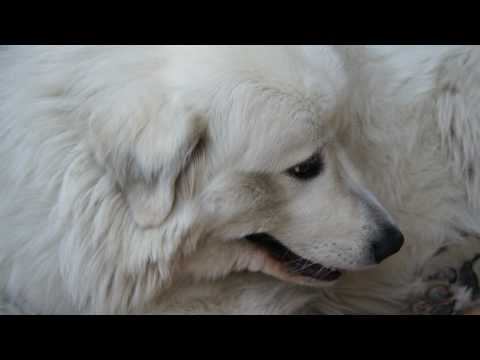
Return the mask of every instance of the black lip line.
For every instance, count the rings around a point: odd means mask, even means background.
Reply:
[[[246,236],[246,239],[268,251],[269,255],[280,262],[286,265],[289,272],[307,277],[313,278],[317,280],[330,281],[336,280],[341,274],[341,272],[337,270],[330,270],[320,264],[315,263],[296,254],[289,249],[271,235],[264,233],[259,233]]]

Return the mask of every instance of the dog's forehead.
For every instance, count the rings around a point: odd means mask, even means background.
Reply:
[[[216,119],[214,124],[215,142],[220,145],[218,155],[226,161],[234,164],[243,170],[262,171],[282,171],[289,167],[305,160],[321,147],[330,137],[328,133],[330,117],[329,112],[318,111],[309,97],[298,89],[282,84],[276,86],[271,84],[245,82],[236,86],[235,90],[229,92],[229,97],[222,96],[217,103],[217,109],[210,114]]]
[[[286,111],[282,112],[280,108],[273,111],[266,110],[265,113],[258,117],[256,121],[252,121],[252,125],[251,138],[264,143],[271,149],[276,148],[287,150],[320,140],[321,136],[321,126],[320,121],[316,115],[309,111],[301,110],[290,112]]]
[[[267,104],[263,110],[251,117],[244,119],[233,135],[236,146],[236,153],[239,161],[238,166],[260,170],[269,170],[276,171],[293,165],[307,158],[322,145],[322,133],[320,124],[311,112],[302,110],[293,111],[282,110],[280,105],[274,109]]]
[[[271,126],[264,126],[265,132],[259,131],[252,137],[259,143],[262,142],[263,146],[259,147],[257,161],[258,165],[262,166],[267,163],[274,167],[286,168],[306,159],[321,145],[322,139],[321,127],[315,122],[312,114],[308,112],[299,112],[299,113],[288,116],[271,119]]]
[[[246,51],[237,53],[234,62],[230,57],[222,71],[212,71],[208,79],[216,79],[206,87],[214,90],[203,94],[210,94],[208,116],[213,121],[212,128],[216,142],[219,146],[219,157],[243,160],[252,167],[271,166],[273,162],[280,164],[280,158],[286,162],[301,161],[321,146],[324,138],[331,136],[326,132],[333,127],[328,125],[337,104],[338,91],[333,84],[337,81],[318,69],[324,66],[314,67],[306,63],[304,55],[299,47],[273,49],[267,48],[236,49]]]

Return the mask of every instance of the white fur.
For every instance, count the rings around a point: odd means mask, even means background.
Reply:
[[[477,47],[455,46],[81,46],[15,46],[0,50],[0,289],[11,304],[28,313],[271,313],[314,312],[326,313],[397,312],[413,289],[418,270],[429,256],[446,243],[460,241],[463,233],[480,233],[479,205],[479,120],[480,52]],[[332,287],[316,289],[300,285],[306,280],[293,278],[242,237],[257,232],[271,233],[299,255],[327,266],[351,270]],[[369,250],[371,239],[378,232],[379,221],[399,224],[408,241],[401,253],[371,269]],[[326,162],[325,172],[316,180],[302,184],[283,173],[309,156],[321,148]]]

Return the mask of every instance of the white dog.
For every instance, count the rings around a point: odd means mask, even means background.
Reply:
[[[479,292],[477,280],[480,225],[480,118],[480,48],[460,46],[422,47],[314,46],[13,46],[0,50],[0,290],[8,304],[25,313],[375,313],[453,313],[474,304]]]

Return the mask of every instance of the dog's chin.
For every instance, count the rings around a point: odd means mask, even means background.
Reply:
[[[339,269],[333,269],[318,263],[313,262],[296,254],[273,237],[265,233],[248,235],[246,239],[256,246],[259,250],[263,252],[266,258],[266,264],[261,271],[280,280],[303,285],[319,287],[332,285],[342,276],[343,272]]]

